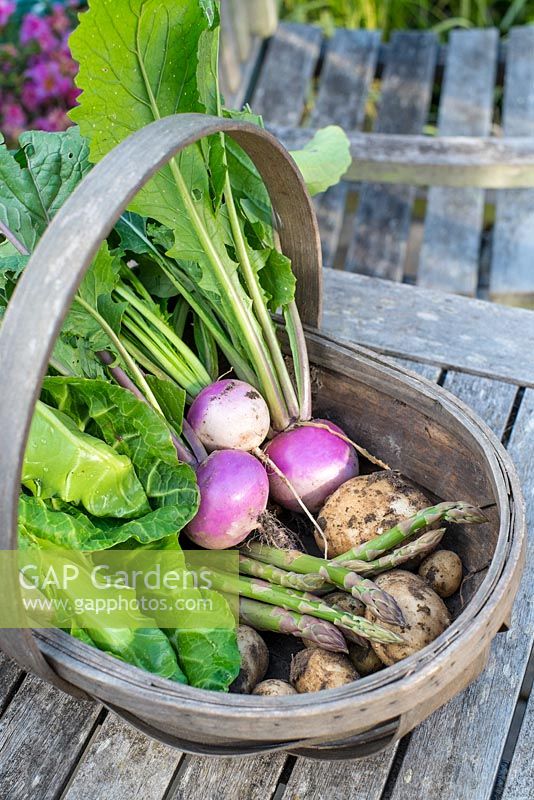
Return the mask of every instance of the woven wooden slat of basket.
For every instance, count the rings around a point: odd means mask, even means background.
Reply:
[[[182,686],[131,667],[59,631],[8,630],[0,632],[0,646],[24,667],[72,693],[92,695],[153,736],[191,752],[215,754],[247,754],[284,749],[318,758],[351,758],[379,750],[402,735],[469,683],[482,670],[491,641],[510,613],[522,566],[525,522],[521,494],[513,466],[496,438],[467,408],[442,389],[363,349],[327,338],[317,331],[320,314],[321,274],[320,244],[312,205],[293,161],[271,135],[247,124],[195,115],[184,115],[161,120],[131,136],[94,168],[54,219],[29,262],[6,313],[0,333],[0,373],[9,391],[0,394],[0,548],[17,548],[17,510],[22,460],[33,410],[52,348],[78,285],[101,243],[138,189],[179,150],[204,136],[222,130],[234,137],[253,159],[266,182],[278,220],[282,247],[293,263],[298,279],[298,300],[303,318],[311,326],[307,338],[314,374],[316,413],[331,415],[366,447],[441,498],[461,497],[486,507],[490,522],[458,540],[468,570],[487,569],[477,588],[470,582],[472,596],[462,597],[463,608],[449,629],[427,648],[392,667],[347,686],[326,692],[277,699],[212,693]],[[18,605],[18,579],[15,571],[4,588],[4,597],[13,599],[13,614],[22,613]]]

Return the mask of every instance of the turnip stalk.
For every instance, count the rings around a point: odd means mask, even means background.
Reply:
[[[265,346],[260,339],[247,310],[240,297],[235,284],[226,271],[224,264],[198,212],[175,157],[168,163],[183,204],[200,243],[211,265],[215,277],[229,302],[260,382],[262,391],[270,409],[273,426],[279,430],[284,430],[291,421],[278,381],[268,357]],[[143,59],[138,59],[139,67],[149,100],[150,107],[156,121],[162,118]]]
[[[135,321],[132,315],[126,312],[123,318],[123,327],[134,336],[149,355],[157,359],[167,374],[171,377],[185,390],[189,397],[193,397],[205,386],[196,381],[194,377],[164,338],[158,336],[154,336],[142,325],[142,321]]]
[[[88,313],[97,321],[116,349],[139,386],[152,407],[162,415],[162,411],[142,372],[137,365],[124,346],[121,340],[115,332],[102,316],[89,304],[77,295],[74,300]]]
[[[118,385],[126,389],[143,402],[148,404],[147,400],[143,394],[122,368],[116,365],[114,357],[108,351],[100,351],[97,354],[103,364],[107,366],[108,370]],[[198,466],[199,460],[187,448],[181,441],[174,431],[170,430],[170,434],[177,453],[178,458],[183,462],[188,464],[194,468]]]
[[[128,390],[140,400],[146,403],[146,398],[140,390],[130,378],[124,370],[116,364],[116,360],[114,356],[107,351],[99,351],[97,354],[102,363],[107,367],[109,372],[117,383],[124,388]]]
[[[21,255],[29,257],[30,253],[24,245],[15,235],[8,226],[7,226],[0,220],[0,234],[6,238]]]
[[[182,421],[182,433],[193,453],[199,464],[201,464],[208,457],[208,453],[196,434],[189,424],[185,416]]]
[[[141,351],[134,342],[132,337],[124,334],[120,337],[121,341],[127,349],[131,356],[148,372],[162,380],[168,380],[170,376],[161,368],[148,358],[145,353]]]
[[[212,381],[209,374],[202,363],[189,347],[177,336],[170,326],[165,323],[144,303],[132,292],[123,286],[118,286],[115,291],[124,300],[129,304],[127,313],[130,313],[135,320],[136,315],[132,313],[132,307],[137,310],[138,314],[156,328],[157,333],[162,335],[163,339],[174,347],[184,363],[184,367],[199,384],[208,385]]]
[[[224,192],[231,226],[237,253],[248,290],[252,299],[255,313],[268,346],[271,357],[279,379],[281,388],[283,392],[289,415],[292,419],[297,419],[299,415],[299,404],[280,347],[273,322],[263,299],[259,284],[250,261],[244,237],[239,221],[233,197],[229,176],[227,172]]]
[[[310,368],[306,343],[302,323],[294,299],[284,310],[284,318],[293,359],[299,402],[299,420],[305,421],[310,419],[312,415],[312,398]]]
[[[222,352],[233,367],[238,378],[254,385],[258,388],[256,376],[246,361],[238,352],[215,319],[215,309],[211,309],[213,313],[208,315],[202,305],[196,299],[193,294],[194,286],[189,278],[178,269],[177,265],[167,258],[163,256],[157,248],[143,232],[134,225],[128,217],[123,216],[121,219],[123,223],[128,225],[135,233],[151,250],[158,265],[164,274],[191,308],[201,320],[212,335]]]
[[[215,313],[211,317],[196,299],[186,285],[189,281],[183,275],[177,276],[178,271],[173,264],[171,268],[163,259],[158,262],[162,271],[203,323],[211,334],[224,355],[232,366],[238,378],[259,388],[257,377],[255,373],[226,336],[215,318]]]
[[[199,215],[174,158],[171,162],[171,169],[184,204],[200,242],[214,270],[215,275],[230,303],[260,381],[262,391],[270,409],[273,426],[279,430],[284,430],[290,423],[289,413],[278,382],[262,344],[247,311],[240,298],[235,285],[227,272]]]

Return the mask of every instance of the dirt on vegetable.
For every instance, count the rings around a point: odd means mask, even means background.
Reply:
[[[397,472],[390,469],[354,478],[346,482],[329,497],[318,516],[318,522],[328,542],[328,552],[330,558],[338,556],[366,542],[413,515],[420,509],[429,505],[429,499],[422,490],[409,482]],[[323,546],[316,535],[317,546]]]

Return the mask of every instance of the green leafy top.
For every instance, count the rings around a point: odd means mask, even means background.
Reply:
[[[6,145],[0,142],[0,232],[4,232],[12,242],[17,242],[27,253],[31,252],[50,221],[89,168],[87,142],[75,127],[65,132],[51,134],[38,131],[25,132],[20,138],[21,150],[15,154],[8,151]]]
[[[79,106],[70,112],[70,116],[90,142],[91,159],[95,163],[134,131],[160,118],[181,112],[204,111],[197,84],[198,51],[200,38],[215,22],[215,4],[194,0],[101,0],[90,4],[90,10],[82,15],[79,26],[69,41],[73,55],[81,65],[76,84],[83,90]],[[131,207],[140,214],[154,218],[174,229],[183,213],[183,202],[174,180],[171,166],[167,166],[158,173],[150,183],[139,192]],[[198,148],[193,147],[180,157],[180,165],[188,179],[190,190],[203,195],[207,190],[207,178]]]

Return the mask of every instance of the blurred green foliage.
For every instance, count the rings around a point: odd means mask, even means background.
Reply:
[[[382,30],[386,38],[394,29],[430,29],[439,34],[445,35],[454,28],[486,27],[491,26],[497,27],[504,34],[514,25],[534,23],[534,0],[468,0],[282,0],[282,14],[284,18],[297,22],[312,22],[321,25],[328,34],[336,27],[378,29]]]

